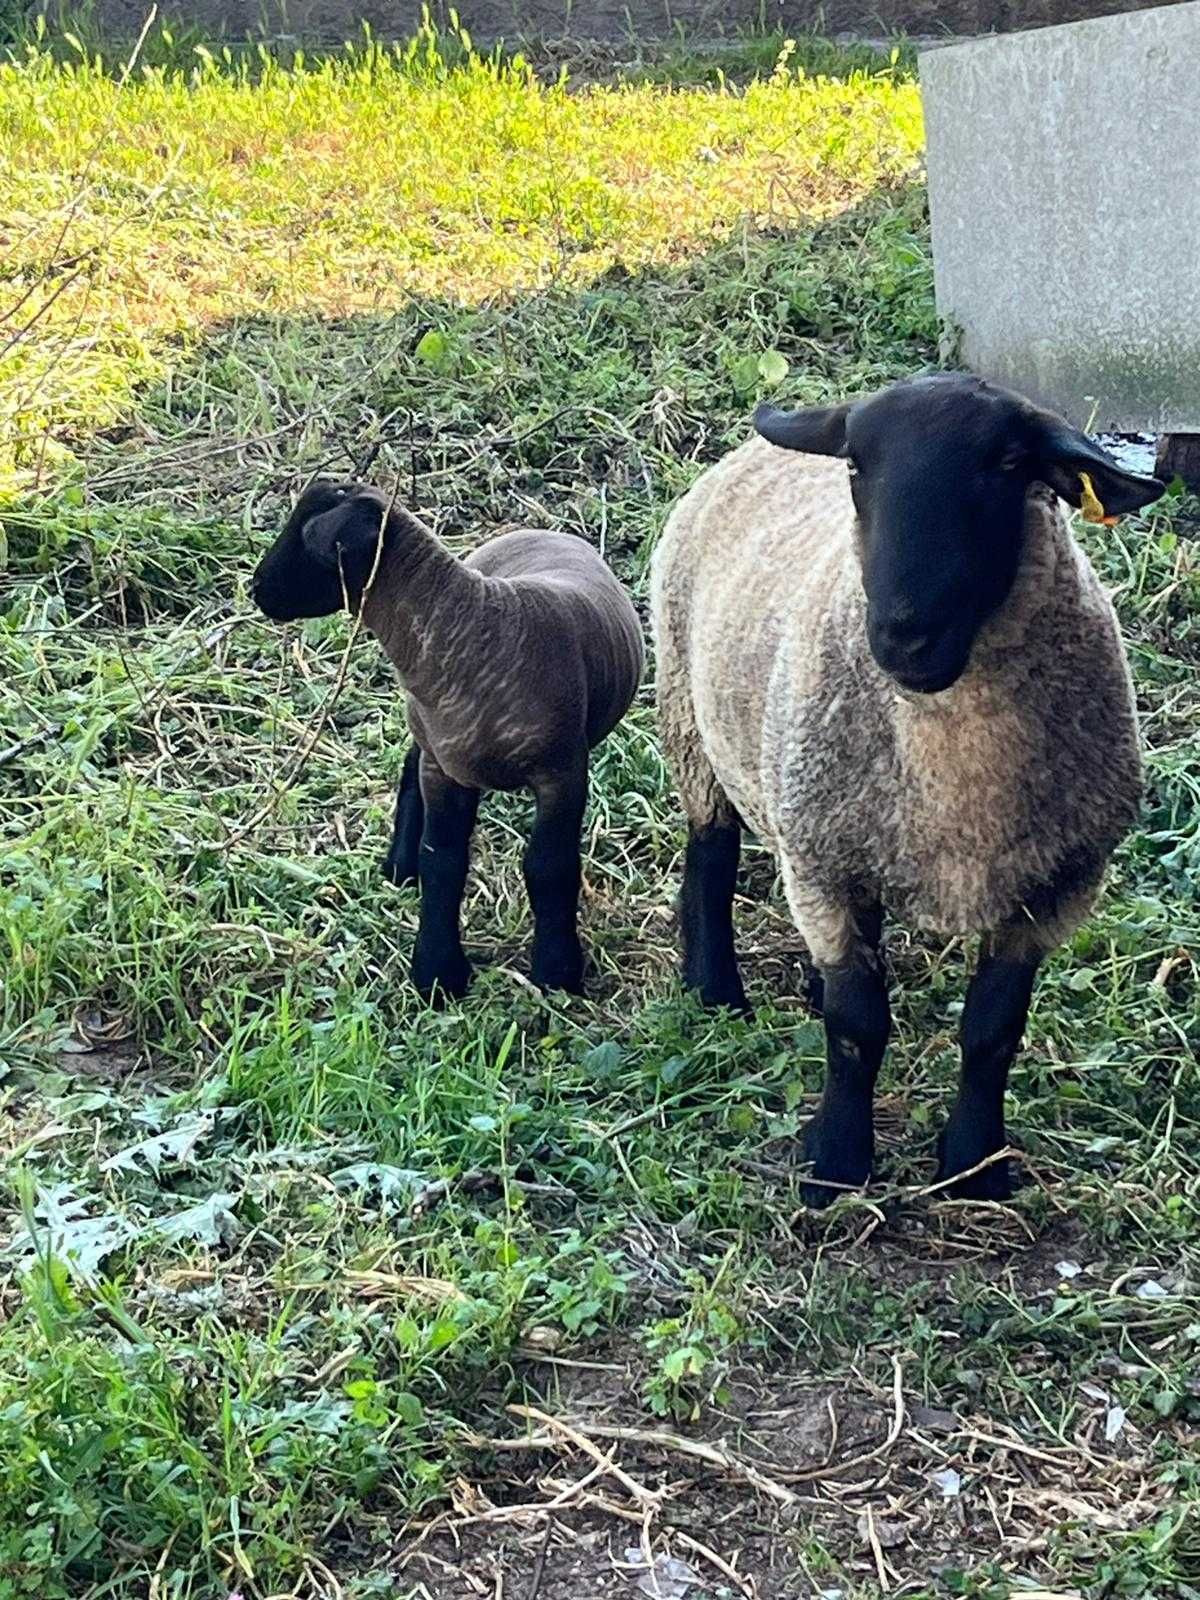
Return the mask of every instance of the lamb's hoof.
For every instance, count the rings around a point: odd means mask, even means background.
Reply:
[[[380,871],[385,879],[398,888],[414,887],[418,882],[418,874],[415,863],[406,862],[390,853],[382,859]]]
[[[861,1124],[820,1112],[810,1122],[804,1135],[804,1155],[813,1168],[811,1180],[802,1183],[801,1192],[806,1205],[815,1209],[826,1208],[845,1190],[863,1188],[870,1179],[874,1157],[873,1133],[868,1121],[865,1131]]]
[[[469,987],[473,970],[471,964],[461,952],[449,957],[428,958],[419,951],[413,957],[411,979],[422,1000],[436,1008],[449,1000],[462,999]]]
[[[945,1183],[960,1173],[971,1173],[937,1192],[947,1198],[1003,1203],[1012,1199],[1016,1186],[1012,1165],[1008,1158],[996,1161],[978,1171],[971,1171],[1003,1144],[986,1149],[980,1147],[978,1140],[972,1141],[957,1136],[949,1125],[939,1138],[937,1183]]]

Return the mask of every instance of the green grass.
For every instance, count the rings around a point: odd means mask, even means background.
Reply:
[[[914,87],[902,63],[712,84],[704,67],[573,85],[425,38],[412,50],[283,65],[257,54],[180,69],[177,45],[124,86],[59,43],[0,70],[5,306],[31,327],[3,357],[5,588],[0,604],[0,907],[8,1221],[0,1353],[0,1596],[203,1599],[472,1593],[458,1573],[526,1595],[545,1520],[503,1510],[546,1501],[591,1463],[479,1443],[524,1430],[505,1406],[522,1400],[589,1426],[670,1427],[785,1472],[872,1454],[869,1464],[805,1485],[788,1515],[732,1480],[632,1440],[599,1440],[637,1480],[677,1485],[651,1527],[702,1572],[694,1597],[738,1591],[680,1532],[756,1577],[762,1597],[839,1589],[851,1600],[880,1593],[869,1506],[890,1587],[921,1594],[1185,1597],[1200,1591],[1197,1532],[1198,1162],[1199,587],[1185,499],[1083,538],[1119,599],[1144,716],[1152,793],[1095,918],[1045,974],[1012,1091],[1011,1122],[1034,1180],[1007,1213],[922,1196],[952,1073],[966,954],[893,932],[898,1027],[881,1104],[882,1181],[818,1219],[799,1206],[793,1141],[820,1081],[821,1034],[800,1000],[797,947],[765,857],[750,853],[740,925],[758,1015],[752,1025],[702,1017],[676,992],[672,914],[681,832],[655,741],[649,690],[597,760],[585,906],[595,998],[568,1007],[530,993],[519,863],[523,803],[489,801],[478,836],[467,936],[484,969],[467,1002],[439,1016],[420,1009],[405,980],[416,904],[378,878],[405,735],[397,692],[371,641],[354,644],[342,695],[327,705],[349,637],[342,619],[273,629],[248,605],[248,572],[306,475],[365,455],[461,549],[513,520],[571,528],[594,540],[638,593],[667,506],[745,430],[766,352],[787,359],[786,399],[859,390],[937,359]],[[609,1477],[558,1519],[599,1545],[550,1542],[542,1596],[608,1591],[609,1555],[637,1542],[626,1489]],[[887,1443],[897,1361],[907,1427]],[[302,769],[293,757],[326,709],[329,715]]]

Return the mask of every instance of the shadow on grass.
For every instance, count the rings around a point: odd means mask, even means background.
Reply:
[[[931,361],[936,337],[921,185],[892,184],[815,228],[744,233],[676,266],[630,273],[619,267],[585,289],[551,287],[473,307],[416,295],[395,310],[337,320],[301,315],[215,325],[141,400],[128,424],[67,442],[83,467],[78,489],[65,499],[53,491],[7,520],[16,573],[56,573],[58,582],[101,603],[104,621],[118,603],[142,618],[189,609],[197,597],[228,597],[233,562],[246,559],[246,529],[271,526],[285,499],[314,469],[343,470],[372,452],[372,472],[410,494],[441,531],[473,541],[498,524],[526,521],[569,527],[600,542],[626,576],[637,576],[662,513],[700,467],[742,435],[763,388],[758,359],[776,350],[790,366],[775,394],[795,403],[865,389]],[[162,535],[137,535],[141,518]],[[76,540],[87,527],[86,564]]]

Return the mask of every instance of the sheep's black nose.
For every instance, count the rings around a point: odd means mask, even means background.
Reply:
[[[878,627],[877,636],[880,648],[891,658],[898,660],[913,660],[929,649],[933,636],[925,623],[916,620],[899,619],[882,622]]]

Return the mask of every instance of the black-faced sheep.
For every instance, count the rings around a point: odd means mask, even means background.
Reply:
[[[1112,514],[1151,503],[1164,486],[1123,471],[1080,432],[1015,395],[962,375],[931,375],[900,383],[860,401],[791,413],[760,407],[753,438],[705,474],[675,508],[655,554],[652,584],[661,731],[690,825],[681,906],[685,982],[709,1004],[746,1007],[730,919],[742,824],[778,854],[788,905],[821,975],[828,1064],[823,1099],[806,1137],[818,1197],[867,1180],[874,1160],[873,1089],[891,1026],[880,940],[884,907],[924,929],[983,938],[961,1021],[961,1088],[940,1142],[940,1178],[967,1174],[952,1192],[996,1199],[1011,1192],[1007,1162],[987,1163],[1006,1143],[1002,1101],[1040,962],[1084,918],[1113,848],[1135,820],[1142,786],[1133,694],[1113,609],[1057,504],[1099,501]]]
[[[581,539],[551,531],[523,530],[494,537],[461,562],[414,516],[371,487],[320,482],[308,488],[253,576],[253,596],[265,614],[278,621],[329,614],[345,605],[361,616],[392,661],[405,691],[413,745],[404,764],[385,873],[396,884],[419,882],[422,901],[411,976],[421,994],[459,997],[472,973],[461,943],[459,918],[480,791],[530,788],[536,800],[536,819],[523,864],[535,927],[531,975],[540,988],[582,992],[583,955],[577,931],[581,825],[587,798],[589,752],[619,723],[637,691],[643,664],[641,625],[629,597],[597,553]]]

